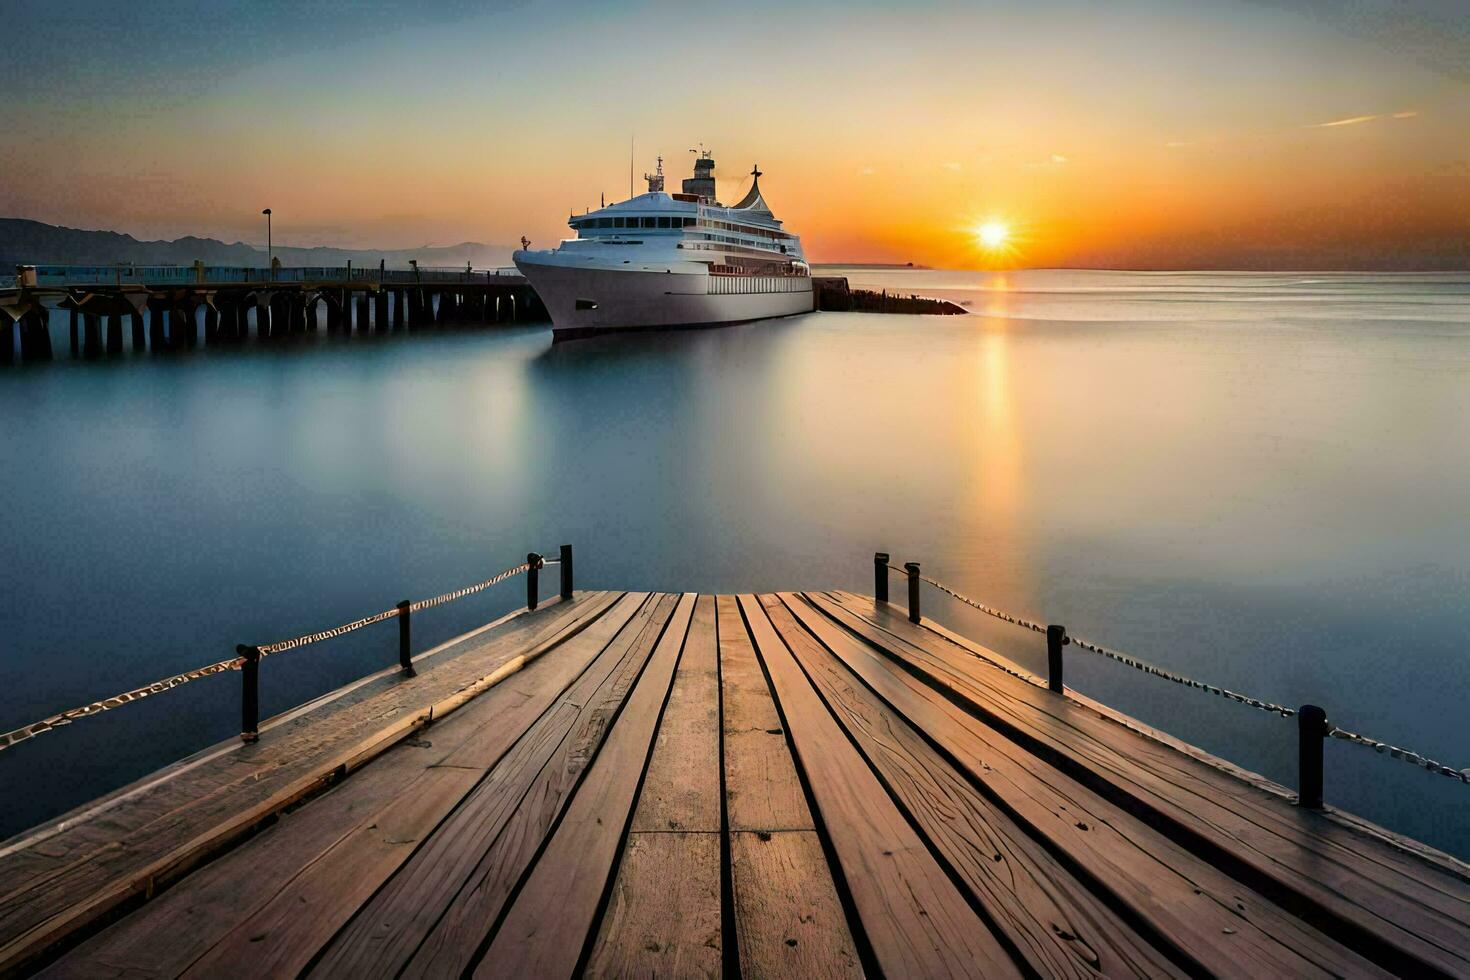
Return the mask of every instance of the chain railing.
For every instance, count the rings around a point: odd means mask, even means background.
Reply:
[[[874,554],[876,600],[889,602],[889,572],[902,574],[908,582],[909,621],[921,623],[920,583],[925,583],[986,615],[1047,637],[1048,657],[1048,688],[1063,694],[1063,648],[1069,645],[1178,684],[1286,718],[1297,718],[1299,731],[1300,805],[1311,808],[1322,807],[1322,756],[1325,739],[1333,738],[1373,749],[1380,754],[1404,761],[1433,773],[1470,784],[1470,768],[1457,769],[1418,753],[1331,725],[1323,708],[1308,704],[1296,709],[1195,679],[1097,643],[1069,635],[1064,625],[1046,624],[1007,613],[958,592],[939,581],[921,573],[919,562],[906,562],[901,568],[892,564],[887,553]]]
[[[412,602],[405,600],[390,609],[329,629],[273,643],[237,646],[235,657],[168,677],[138,688],[56,714],[0,735],[0,751],[76,721],[173,689],[200,678],[233,670],[242,672],[242,740],[248,743],[258,740],[258,665],[263,658],[334,638],[391,619],[399,619],[399,665],[404,676],[414,676],[411,641],[411,614],[476,594],[517,575],[527,574],[527,608],[535,611],[539,601],[539,569],[554,563],[560,567],[560,597],[570,600],[573,588],[573,562],[571,545],[561,545],[558,558],[548,559],[532,551],[525,561],[476,584],[432,598]]]

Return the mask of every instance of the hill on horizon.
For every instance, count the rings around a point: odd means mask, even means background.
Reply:
[[[84,230],[52,225],[30,219],[0,218],[0,271],[21,264],[103,265],[128,262],[140,265],[190,265],[195,261],[221,266],[264,267],[268,264],[266,250],[241,242],[227,243],[214,239],[189,236],[170,241],[140,241],[132,236],[112,231]],[[348,249],[323,246],[309,247],[276,246],[273,253],[285,267],[314,266],[377,265],[380,260],[395,268],[406,268],[411,259],[426,267],[463,267],[467,262],[479,269],[509,265],[512,246],[466,242],[454,245],[401,249]]]

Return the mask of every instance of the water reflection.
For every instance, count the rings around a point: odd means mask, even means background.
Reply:
[[[871,589],[871,552],[885,549],[975,596],[1210,680],[1286,703],[1318,701],[1341,723],[1452,761],[1466,759],[1465,587],[1470,584],[1470,344],[1470,284],[1462,279],[1281,283],[1272,278],[1009,276],[979,293],[976,276],[917,272],[889,287],[921,292],[929,280],[977,301],[978,317],[928,318],[828,314],[712,331],[607,338],[553,347],[544,329],[399,337],[29,369],[0,377],[6,555],[0,728],[222,656],[237,642],[281,637],[474,581],[534,550],[574,542],[585,586],[729,591],[821,586]],[[238,689],[225,678],[114,712],[0,756],[0,782],[30,788],[4,816],[13,831],[231,733]],[[1294,729],[1275,719],[1069,652],[1068,679],[1098,698],[1281,781],[1293,778]],[[1328,798],[1444,847],[1470,854],[1462,786],[1337,744],[1328,753]],[[395,658],[394,635],[369,631],[270,661],[261,682],[267,712],[288,706]],[[1045,660],[1036,639],[926,592],[927,607],[944,620],[1039,670]],[[517,604],[514,587],[414,619],[427,645]]]

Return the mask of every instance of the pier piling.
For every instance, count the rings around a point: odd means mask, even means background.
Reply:
[[[1050,690],[1057,693],[1062,693],[1064,689],[1063,680],[1063,648],[1067,642],[1066,626],[1052,624],[1047,626],[1048,674],[1048,685]]]
[[[411,650],[411,602],[405,599],[397,604],[399,623],[399,662],[403,676],[408,677],[416,676],[412,663]]]
[[[243,742],[252,743],[258,741],[258,681],[260,652],[259,647],[240,645],[236,649],[238,654],[242,659],[241,669],[242,679],[242,703],[241,738]]]
[[[534,611],[537,607],[539,599],[539,569],[542,563],[542,556],[536,553],[528,553],[527,558],[528,569],[527,574],[527,603],[528,609]]]
[[[560,597],[565,600],[570,600],[573,595],[573,557],[571,544],[560,545],[560,566],[561,584]]]
[[[874,596],[877,601],[885,603],[889,602],[889,596],[888,565],[891,557],[888,553],[876,552],[874,556]]]
[[[1325,710],[1318,706],[1308,704],[1301,706],[1298,712],[1299,744],[1299,806],[1308,809],[1323,809],[1323,750],[1328,728]]]
[[[909,616],[910,622],[917,624],[921,622],[920,604],[920,565],[916,562],[907,562],[904,566],[908,576],[908,594]]]

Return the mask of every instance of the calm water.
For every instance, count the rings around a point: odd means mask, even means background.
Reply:
[[[825,314],[722,330],[581,342],[552,349],[545,328],[342,341],[85,364],[66,362],[1,372],[3,561],[0,729],[227,655],[238,641],[267,642],[472,582],[537,550],[574,543],[581,587],[734,590],[835,586],[871,590],[871,552],[882,548],[979,598],[1205,679],[1284,703],[1319,702],[1337,724],[1470,766],[1470,600],[1470,276],[1180,275],[1033,272],[1002,275],[860,270],[854,281],[962,300],[977,316],[942,318]],[[0,754],[0,834],[19,830],[238,730],[238,677],[226,674],[79,724]],[[1285,783],[1294,783],[1295,724],[1070,651],[1068,682],[1118,708]],[[1327,746],[1329,800],[1461,855],[1470,857],[1470,788],[1335,741]],[[390,625],[270,659],[262,669],[264,712],[276,712],[394,660],[397,633]],[[414,618],[419,649],[518,605],[520,581]],[[1040,670],[1045,652],[1033,637],[925,593],[935,616]]]

